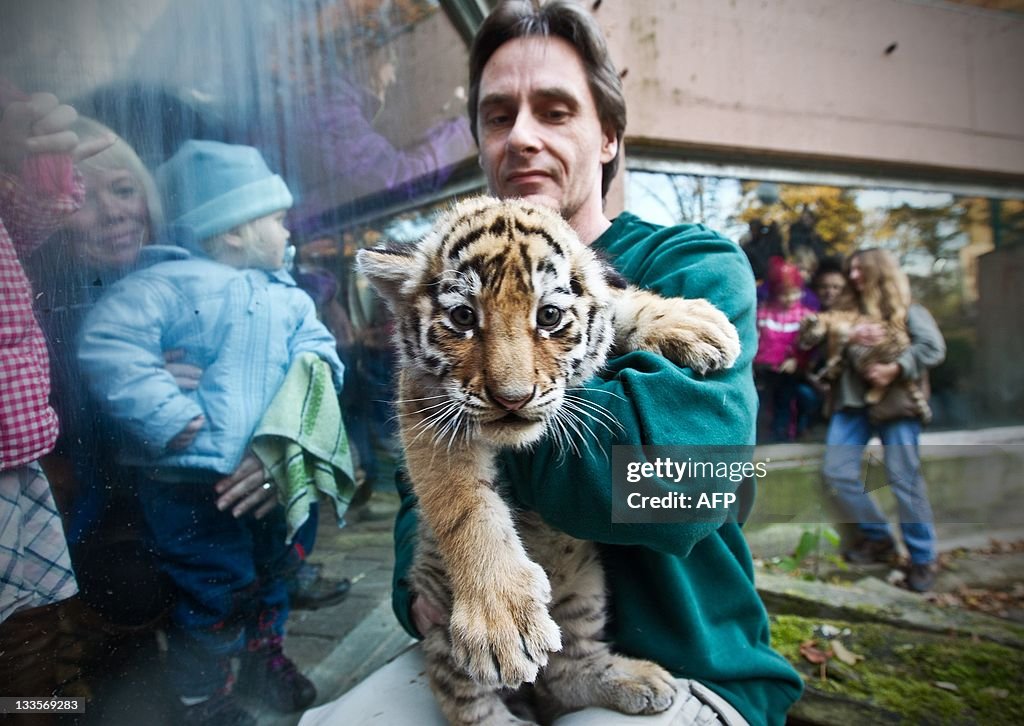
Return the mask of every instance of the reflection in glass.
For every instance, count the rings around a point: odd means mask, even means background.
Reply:
[[[893,252],[910,279],[914,298],[933,313],[949,346],[946,362],[932,372],[933,401],[937,409],[936,426],[977,426],[995,421],[1020,421],[1020,408],[1014,413],[1007,401],[1024,401],[1021,382],[1003,370],[994,346],[1003,347],[1008,335],[995,320],[1003,316],[979,316],[979,309],[1002,309],[1004,294],[979,283],[979,259],[998,249],[1004,251],[1024,241],[1024,200],[999,200],[951,193],[876,187],[763,182],[759,180],[633,170],[627,180],[627,207],[640,215],[663,224],[698,222],[719,230],[745,247],[758,280],[764,278],[769,257],[777,254],[799,262],[802,247],[812,249],[817,259],[877,246]],[[989,360],[984,376],[978,359]],[[991,383],[994,374],[1002,383]]]

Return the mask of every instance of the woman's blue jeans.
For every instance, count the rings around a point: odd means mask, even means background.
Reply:
[[[823,472],[825,483],[847,521],[855,522],[864,536],[872,540],[880,540],[891,536],[885,516],[865,488],[861,478],[863,452],[872,435],[877,433],[884,447],[884,463],[888,481],[897,502],[903,541],[914,564],[932,563],[936,558],[934,520],[925,482],[920,470],[919,436],[922,424],[916,419],[901,419],[874,425],[869,421],[866,409],[843,409],[832,416],[827,433]]]

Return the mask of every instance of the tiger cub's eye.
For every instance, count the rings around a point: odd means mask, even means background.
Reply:
[[[475,325],[476,319],[475,311],[467,305],[459,305],[449,310],[449,318],[454,325],[463,329],[470,329]]]
[[[558,308],[552,305],[547,305],[540,308],[537,313],[537,323],[540,328],[552,328],[558,325],[562,319],[562,311]]]

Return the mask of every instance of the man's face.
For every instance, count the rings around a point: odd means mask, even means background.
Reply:
[[[836,303],[845,285],[845,278],[840,272],[830,272],[821,275],[817,281],[816,292],[823,310],[828,310]]]
[[[502,198],[522,197],[558,210],[576,229],[593,223],[595,213],[603,220],[601,186],[602,164],[614,159],[618,146],[614,134],[605,132],[602,128],[581,59],[571,44],[560,38],[529,37],[513,39],[500,46],[485,65],[481,77],[478,113],[479,158],[492,194]]]

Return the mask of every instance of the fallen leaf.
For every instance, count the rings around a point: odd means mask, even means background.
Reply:
[[[855,666],[859,661],[864,659],[863,655],[856,654],[852,652],[843,645],[841,641],[837,640],[831,640],[830,646],[836,658],[846,665]]]
[[[944,681],[936,681],[932,684],[944,690],[955,692],[960,691],[957,685],[953,683]]]
[[[823,651],[818,647],[817,641],[812,639],[801,643],[799,649],[800,654],[809,662],[815,664],[824,664],[832,653]]]

